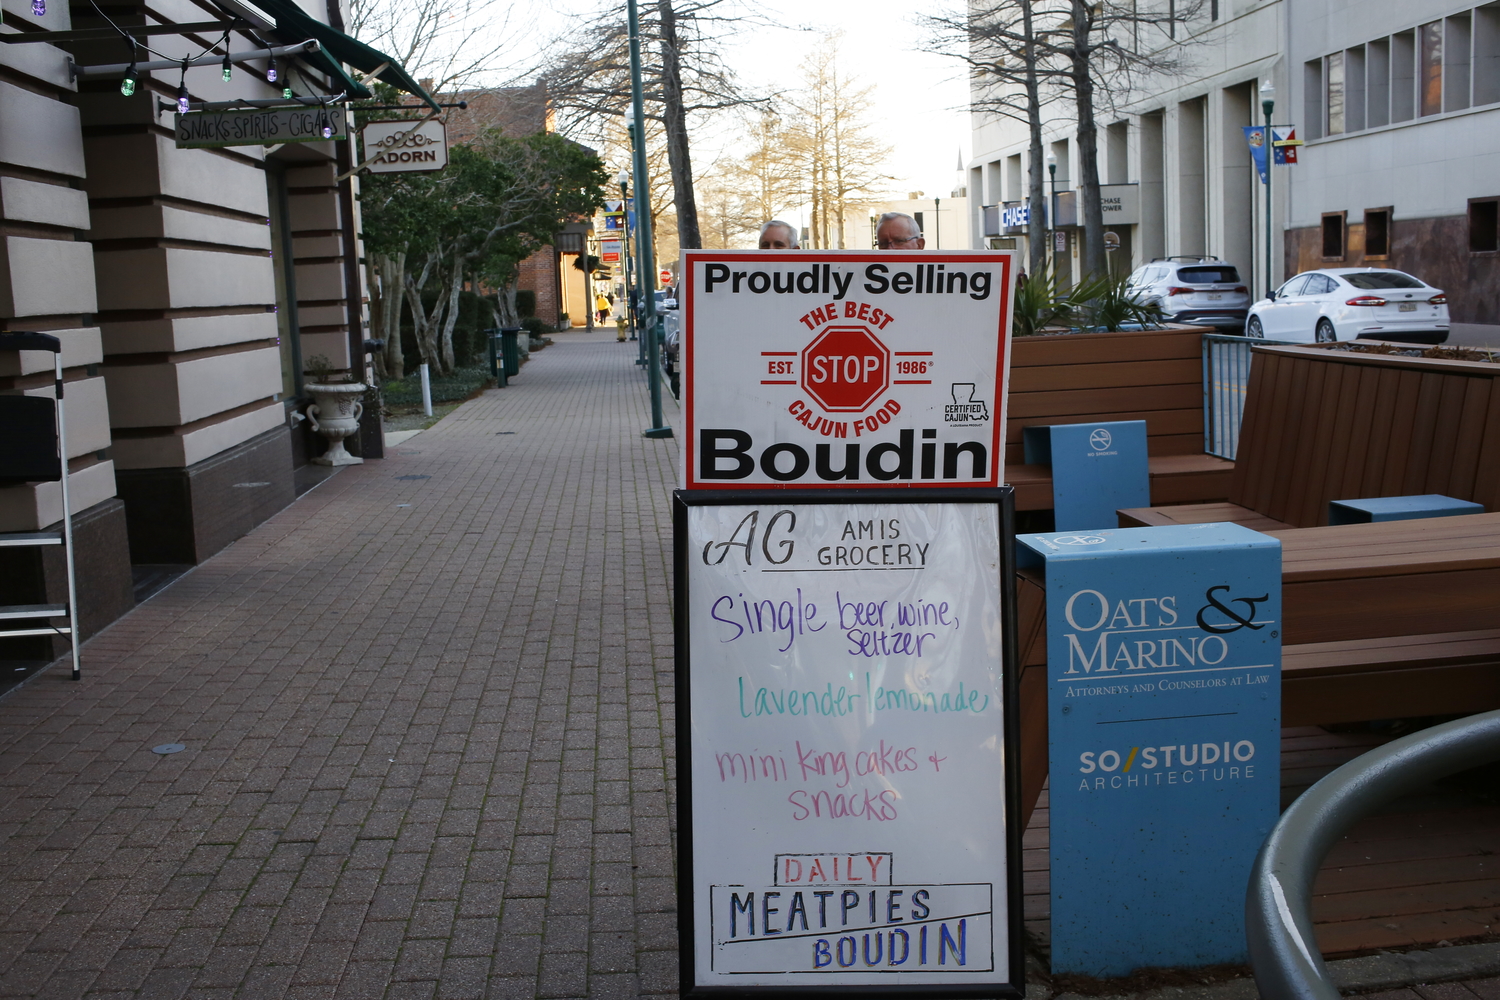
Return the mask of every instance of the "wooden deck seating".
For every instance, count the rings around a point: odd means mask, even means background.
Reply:
[[[1356,353],[1316,348],[1263,346],[1255,348],[1237,457],[1225,502],[1121,510],[1121,526],[1234,521],[1258,530],[1326,525],[1330,500],[1437,493],[1480,503],[1490,512],[1500,507],[1500,365]]]
[[[1016,488],[1018,510],[1039,510],[1052,508],[1050,468],[1023,463],[1022,431],[1024,426],[1141,419],[1147,422],[1152,504],[1174,504],[1221,500],[1227,496],[1233,463],[1203,453],[1202,328],[1186,328],[1154,331],[1026,337],[1013,340],[1005,453],[1005,480]]]
[[[1446,714],[1464,714],[1500,708],[1500,512],[1466,516],[1268,531],[1283,543],[1283,725],[1292,726]],[[1040,793],[1047,766],[1045,599],[1041,578],[1022,570],[1018,583],[1023,805],[1027,816]]]

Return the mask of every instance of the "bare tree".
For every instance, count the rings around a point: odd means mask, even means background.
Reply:
[[[660,59],[643,65],[643,86],[647,118],[661,125],[665,141],[680,248],[701,247],[689,137],[689,120],[759,102],[763,99],[745,92],[718,54],[717,43],[752,18],[736,12],[728,0],[659,0],[641,11],[642,60],[654,52]],[[628,29],[619,9],[611,6],[582,21],[587,25],[556,43],[543,76],[559,118],[559,128],[566,134],[596,138],[603,122],[629,117],[631,94]]]
[[[529,30],[529,25],[512,23],[512,6],[490,0],[351,0],[349,31],[356,38],[392,56],[414,77],[432,81],[432,92],[450,92],[465,87],[481,77],[501,74],[508,61],[505,57],[508,49]]]
[[[1026,124],[1029,138],[1027,200],[1032,238],[1028,239],[1029,272],[1040,275],[1046,265],[1047,246],[1038,236],[1046,216],[1046,202],[1043,147],[1044,114],[1054,95],[1060,72],[1047,60],[1051,47],[1038,37],[1043,33],[1037,22],[1038,8],[1045,0],[981,0],[961,16],[934,14],[923,19],[932,33],[927,50],[966,61],[975,93],[972,108],[1018,121]]]
[[[1141,72],[1172,73],[1182,70],[1185,60],[1181,48],[1141,50],[1139,43],[1144,28],[1149,42],[1154,34],[1163,42],[1178,35],[1178,28],[1201,16],[1202,0],[1176,0],[1162,8],[1132,0],[1067,0],[1067,17],[1061,22],[1062,32],[1047,36],[1057,54],[1066,60],[1066,75],[1075,106],[1079,152],[1079,197],[1083,206],[1084,239],[1083,270],[1086,275],[1108,274],[1103,238],[1104,230],[1097,151],[1097,95],[1129,94],[1133,78]]]
[[[839,36],[835,34],[809,56],[803,65],[805,87],[786,96],[793,124],[787,129],[786,144],[800,162],[805,194],[811,206],[812,247],[847,247],[846,219],[849,211],[869,202],[891,178],[880,169],[892,149],[875,135],[869,123],[871,87],[859,85],[838,68]]]
[[[1084,236],[1083,274],[1107,274],[1097,146],[1099,101],[1112,109],[1130,94],[1135,77],[1147,72],[1165,74],[1179,72],[1185,63],[1181,47],[1159,45],[1176,37],[1178,28],[1201,16],[1202,0],[1175,0],[1166,6],[1122,0],[976,0],[963,15],[936,15],[925,19],[934,34],[928,50],[965,58],[979,92],[973,107],[1026,123],[1029,134],[1028,202],[1033,233],[1039,228],[1045,204],[1042,139],[1049,105],[1063,97],[1072,101],[1079,155],[1078,200],[1082,203]],[[1046,248],[1035,238],[1028,240],[1033,274],[1044,265]]]

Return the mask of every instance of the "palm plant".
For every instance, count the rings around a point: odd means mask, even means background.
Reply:
[[[1076,311],[1080,326],[1096,332],[1114,332],[1129,328],[1153,328],[1160,324],[1162,314],[1159,305],[1139,302],[1133,293],[1127,289],[1127,278],[1099,275],[1088,278],[1071,289],[1068,296]]]
[[[1013,311],[1013,337],[1037,335],[1050,327],[1067,326],[1074,307],[1068,292],[1059,292],[1050,266],[1044,266],[1016,287]]]

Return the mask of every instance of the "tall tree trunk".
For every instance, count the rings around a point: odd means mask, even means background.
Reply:
[[[383,379],[400,379],[404,377],[404,356],[401,346],[401,316],[405,290],[405,271],[406,251],[392,255],[372,255],[370,259],[374,277],[370,282],[372,290],[378,288],[378,295],[372,295],[372,326],[377,337],[385,341],[385,348],[376,355],[377,371]]]
[[[516,302],[516,288],[514,278],[501,283],[496,296],[497,320],[501,327],[520,327],[520,319]]]
[[[441,371],[445,374],[451,374],[457,369],[453,341],[453,333],[458,317],[463,281],[465,260],[461,254],[455,253],[449,273],[446,294],[447,300],[445,310],[441,301],[435,311],[444,316],[437,339],[438,352],[441,360]]]
[[[1084,229],[1083,275],[1087,278],[1107,274],[1106,255],[1103,245],[1103,223],[1099,176],[1090,37],[1092,33],[1094,13],[1087,0],[1072,0],[1073,36],[1070,73],[1074,87],[1078,129],[1076,136],[1079,150],[1080,180],[1077,197],[1082,202]]]
[[[372,338],[381,338],[385,325],[383,314],[387,301],[387,296],[380,280],[381,267],[383,263],[383,256],[367,252],[364,262],[366,287],[368,292],[369,316],[369,325]],[[382,383],[389,380],[384,351],[373,352],[372,361],[376,380]]]
[[[421,294],[435,267],[441,272],[441,252],[436,252],[428,257],[418,278],[413,279],[409,274],[406,279],[407,295],[414,324],[414,332],[420,355],[433,372],[439,374],[443,372],[441,353],[438,341],[438,328],[442,321],[445,302],[441,294],[435,303],[431,314],[427,313]]]
[[[1033,0],[1018,0],[1022,13],[1026,51],[1025,62],[1025,89],[1029,134],[1028,215],[1028,247],[1031,275],[1040,275],[1046,266],[1048,248],[1045,244],[1047,227],[1041,221],[1046,218],[1047,206],[1044,175],[1043,130],[1033,14]]]
[[[668,157],[672,179],[680,249],[700,249],[702,245],[694,188],[682,88],[680,49],[672,0],[658,0],[662,56],[663,112]]]

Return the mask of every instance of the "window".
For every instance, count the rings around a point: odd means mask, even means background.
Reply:
[[[1392,47],[1391,62],[1391,122],[1407,121],[1414,117],[1414,97],[1416,86],[1414,73],[1416,40],[1414,31],[1406,31],[1391,36]]]
[[[1321,139],[1325,133],[1323,129],[1327,96],[1324,89],[1324,59],[1308,60],[1304,65],[1304,76],[1303,97],[1304,103],[1305,139]],[[1252,113],[1252,124],[1255,117]]]
[[[1227,265],[1217,265],[1213,266],[1196,266],[1179,268],[1176,277],[1184,283],[1193,284],[1220,283],[1240,283],[1240,277],[1235,267]]]
[[[1344,52],[1337,52],[1326,57],[1326,86],[1327,134],[1331,135],[1342,134],[1345,130],[1345,89]]]
[[[1440,114],[1442,110],[1443,25],[1440,20],[1422,26],[1420,30],[1421,45],[1419,75],[1420,101],[1420,116]]]
[[[1500,4],[1491,4],[1474,10],[1474,37],[1473,92],[1474,104],[1479,105],[1500,102]]]
[[[1309,296],[1322,295],[1335,291],[1337,286],[1334,280],[1327,275],[1314,273],[1310,275],[1302,294]]]
[[[1364,214],[1365,254],[1366,259],[1383,259],[1389,257],[1391,238],[1390,230],[1392,210],[1388,208],[1382,209],[1366,209]]]
[[[1363,290],[1398,289],[1420,288],[1427,287],[1421,282],[1411,276],[1399,271],[1384,269],[1371,271],[1352,273],[1343,275],[1344,280],[1356,288]]]
[[[1277,297],[1286,297],[1300,295],[1308,280],[1309,275],[1299,275],[1285,283],[1277,292]]]
[[[1327,260],[1344,260],[1346,212],[1324,213],[1322,219],[1322,259]]]
[[[1446,56],[1444,60],[1444,111],[1460,110],[1469,107],[1470,81],[1470,58],[1472,23],[1469,14],[1459,14],[1445,19],[1445,42]]]
[[[1491,253],[1500,252],[1500,198],[1473,199],[1469,203],[1469,219],[1470,253]]]

